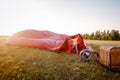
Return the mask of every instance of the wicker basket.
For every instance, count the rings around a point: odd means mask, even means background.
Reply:
[[[120,45],[103,45],[105,46],[101,46],[99,49],[99,54],[98,59],[100,63],[104,65],[110,69],[115,70],[120,70]]]

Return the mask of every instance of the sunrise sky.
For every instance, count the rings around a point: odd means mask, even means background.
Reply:
[[[18,31],[19,31],[27,29],[47,30],[49,30],[58,33],[67,34],[72,35],[78,33],[84,34],[85,33],[91,33],[96,31],[97,30],[103,31],[104,30],[113,30],[111,29],[119,30],[120,32],[120,0],[0,0],[0,35],[11,35]]]

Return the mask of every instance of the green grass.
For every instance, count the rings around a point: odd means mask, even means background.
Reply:
[[[15,46],[9,46],[5,44],[6,39],[2,39],[1,37],[0,42],[0,80],[119,80],[120,78],[120,72],[118,71],[113,72],[100,64],[99,63],[96,59],[96,56],[93,54],[90,62],[82,62],[81,63],[80,58],[78,55],[74,54],[59,53],[51,51],[35,48],[31,48]],[[87,44],[92,46],[95,50],[96,49],[101,45],[98,44],[88,42],[90,43],[87,43],[86,41]]]

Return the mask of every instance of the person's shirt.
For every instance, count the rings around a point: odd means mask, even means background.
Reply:
[[[72,40],[73,45],[77,45],[77,38],[73,39]]]

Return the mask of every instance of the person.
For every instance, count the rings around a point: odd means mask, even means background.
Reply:
[[[77,43],[78,45],[77,39],[78,41],[78,36],[76,37],[71,39],[72,41],[72,49],[75,49],[76,50],[76,54],[80,54],[78,52],[78,48]]]

